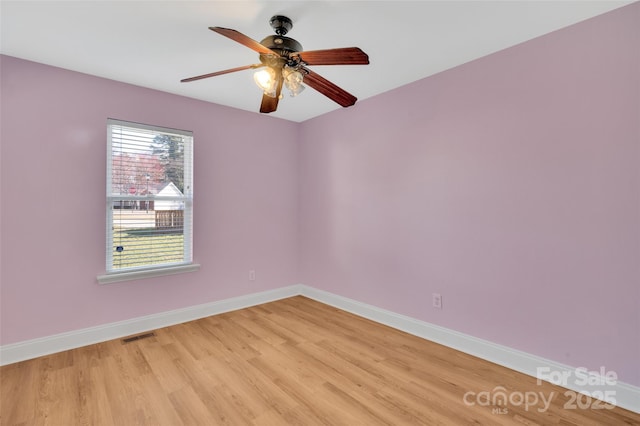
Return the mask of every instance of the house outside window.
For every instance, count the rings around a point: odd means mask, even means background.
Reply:
[[[107,125],[108,150],[107,154],[106,235],[106,274],[97,278],[102,283],[193,270],[192,248],[193,222],[193,132],[109,119]]]

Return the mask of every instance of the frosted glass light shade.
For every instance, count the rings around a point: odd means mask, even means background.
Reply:
[[[265,95],[272,97],[276,97],[276,76],[275,71],[271,68],[266,68],[261,70],[254,73],[254,80],[258,87],[263,91]]]

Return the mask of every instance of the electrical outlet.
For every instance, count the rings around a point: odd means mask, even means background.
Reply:
[[[255,281],[256,279],[256,275],[255,270],[249,270],[248,277],[249,281]]]
[[[437,293],[433,293],[432,296],[432,301],[433,307],[438,309],[442,309],[442,298],[441,294]]]

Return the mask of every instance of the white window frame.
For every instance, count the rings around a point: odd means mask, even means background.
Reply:
[[[113,119],[107,119],[107,154],[106,199],[106,258],[105,267],[106,273],[97,277],[100,284],[139,279],[194,271],[198,270],[200,265],[193,263],[193,145],[193,134],[189,131],[175,129],[156,126]],[[174,135],[178,135],[184,137],[184,191],[183,196],[169,197],[157,197],[149,194],[143,195],[131,195],[113,194],[112,175],[113,159],[113,129],[124,127],[152,133]],[[115,268],[113,264],[113,211],[113,201],[178,201],[184,204],[183,239],[183,261],[177,262],[120,268]]]

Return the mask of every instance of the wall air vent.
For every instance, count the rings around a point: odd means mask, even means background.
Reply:
[[[122,343],[128,343],[139,340],[147,338],[156,336],[155,332],[149,332],[147,333],[138,335],[124,338],[122,339]]]

